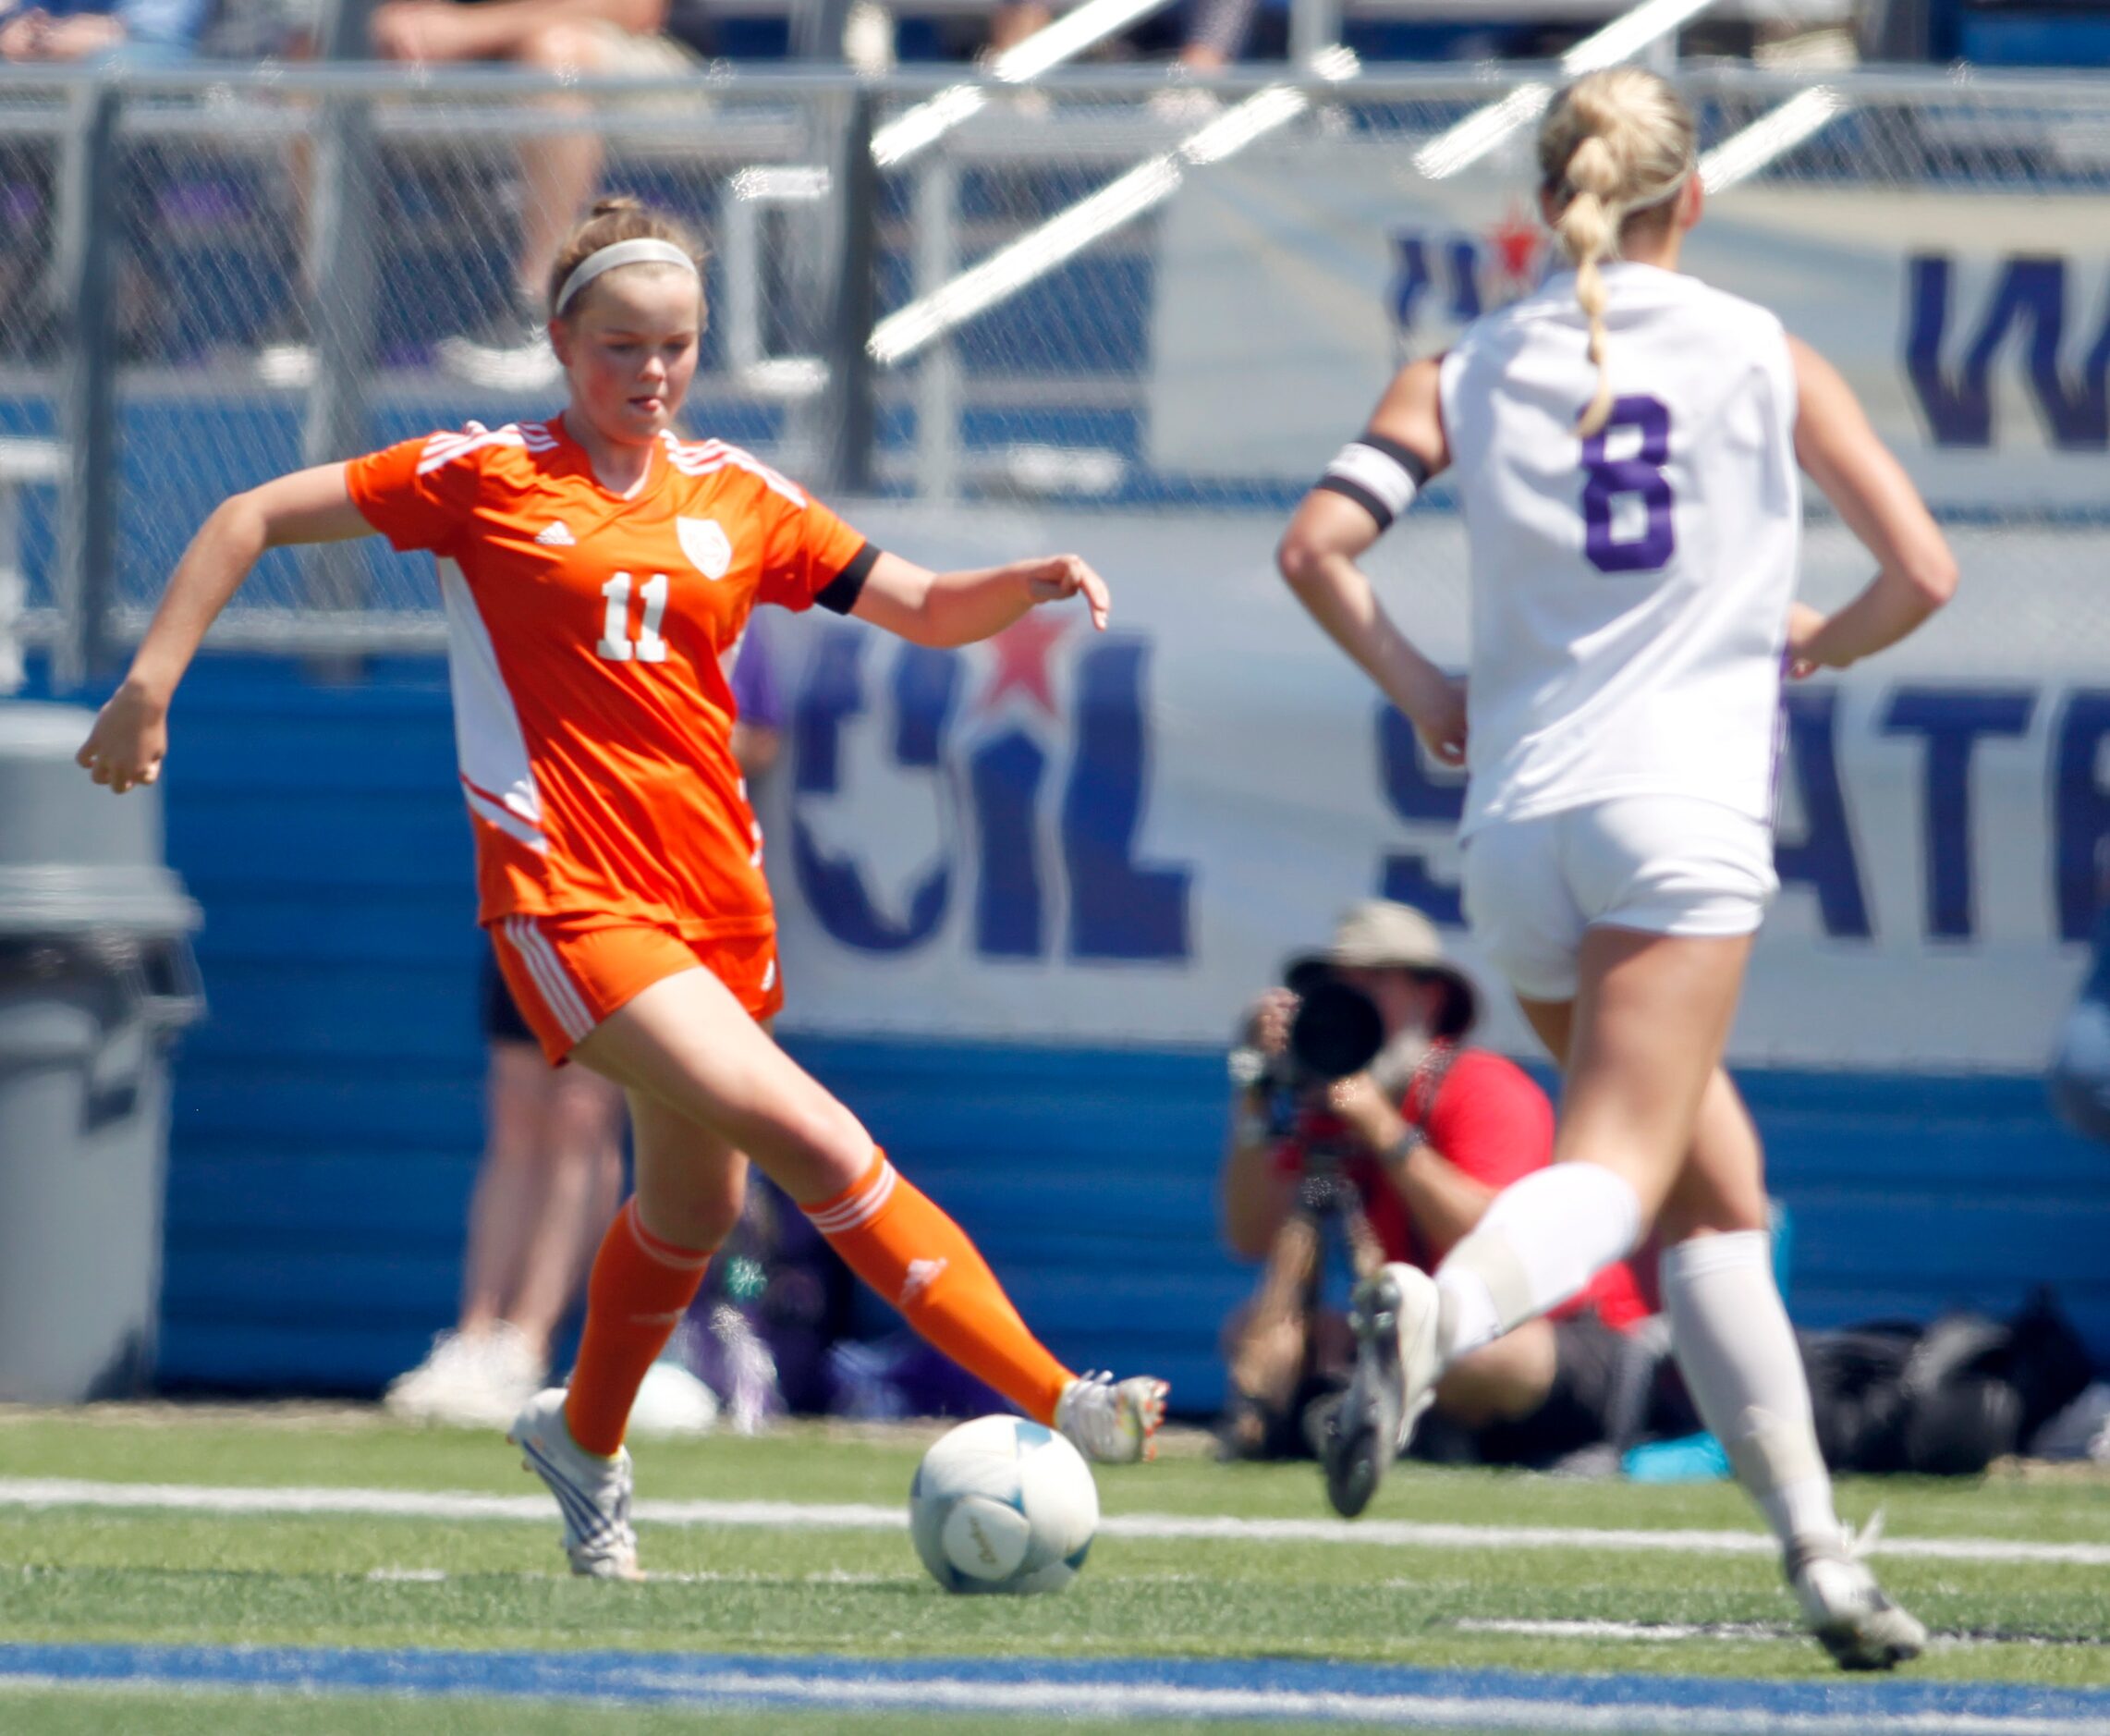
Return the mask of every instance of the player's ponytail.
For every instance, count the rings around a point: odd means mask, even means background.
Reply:
[[[1609,414],[1613,400],[1606,354],[1604,313],[1608,300],[1601,263],[1615,252],[1617,239],[1616,213],[1618,169],[1604,139],[1593,135],[1583,140],[1568,160],[1565,180],[1572,190],[1556,222],[1556,233],[1577,273],[1577,299],[1589,321],[1589,358],[1598,367],[1596,391],[1578,423],[1578,431],[1587,437],[1602,429]]]
[[[558,312],[557,302],[565,284],[581,263],[603,249],[628,240],[659,240],[679,249],[692,260],[700,281],[703,278],[708,251],[684,226],[629,196],[611,195],[596,200],[587,218],[574,228],[554,260],[548,277],[545,307],[552,318]],[[570,312],[579,305],[579,297],[575,296]]]
[[[1538,152],[1544,190],[1555,214],[1555,231],[1577,275],[1577,299],[1589,321],[1589,356],[1598,370],[1595,393],[1576,425],[1585,439],[1603,430],[1615,400],[1606,349],[1604,261],[1616,257],[1621,236],[1631,223],[1662,213],[1694,171],[1696,132],[1689,111],[1665,79],[1639,68],[1616,67],[1584,76],[1564,90],[1550,107],[1540,131]]]

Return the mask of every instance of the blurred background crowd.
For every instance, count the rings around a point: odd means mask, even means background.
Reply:
[[[847,64],[869,73],[901,65],[992,60],[1071,9],[1046,0],[58,0],[41,6],[15,2],[0,10],[0,57],[12,64],[87,63],[145,69],[194,63],[338,58],[422,67],[484,62],[581,76],[669,76],[731,64],[798,59]],[[1770,67],[1840,67],[1860,61],[2079,66],[2110,64],[2110,4],[2089,0],[1750,0],[1716,7],[1684,32],[1686,56],[1747,56]],[[1624,7],[1587,0],[1350,0],[1337,39],[1367,59],[1394,62],[1553,58]],[[1092,61],[1165,64],[1180,78],[1202,79],[1243,61],[1280,61],[1288,51],[1294,0],[1184,0],[1176,7],[1134,7],[1139,18],[1092,51]]]

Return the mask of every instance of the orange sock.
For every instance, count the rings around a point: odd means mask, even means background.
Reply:
[[[612,1457],[622,1446],[628,1415],[645,1375],[699,1290],[713,1251],[682,1250],[652,1234],[640,1222],[634,1195],[616,1216],[600,1247],[591,1275],[583,1334],[565,1407],[566,1422],[575,1442],[590,1452]]]
[[[947,1356],[1043,1424],[1052,1423],[1056,1404],[1071,1375],[1030,1332],[982,1255],[957,1224],[876,1151],[872,1166],[856,1185],[804,1210],[856,1275],[898,1308],[918,1333]]]

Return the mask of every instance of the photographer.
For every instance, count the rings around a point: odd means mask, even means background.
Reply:
[[[1310,1451],[1311,1408],[1344,1386],[1349,1352],[1344,1321],[1318,1302],[1326,1234],[1337,1226],[1358,1274],[1392,1260],[1433,1268],[1508,1182],[1550,1162],[1554,1119],[1546,1095],[1510,1060],[1463,1045],[1478,1010],[1471,982],[1445,958],[1433,926],[1413,908],[1370,899],[1343,915],[1324,953],[1298,960],[1252,1007],[1232,1064],[1231,1136],[1222,1180],[1224,1231],[1235,1254],[1268,1262],[1260,1294],[1230,1326],[1232,1407],[1224,1430],[1227,1450],[1247,1457]],[[1628,1266],[1612,1266],[1565,1308],[1464,1358],[1437,1388],[1434,1416],[1454,1425],[1425,1430],[1431,1448],[1443,1436],[1486,1462],[1544,1465],[1603,1437],[1620,1363],[1621,1334],[1648,1313]]]

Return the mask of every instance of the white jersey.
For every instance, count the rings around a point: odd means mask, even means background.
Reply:
[[[1690,795],[1769,820],[1785,629],[1798,567],[1801,496],[1792,445],[1797,391],[1783,327],[1771,312],[1684,275],[1632,263],[1606,266],[1609,367],[1616,402],[1606,430],[1586,442],[1573,429],[1597,382],[1571,273],[1468,328],[1441,365],[1441,410],[1471,553],[1472,602],[1468,797],[1460,830],[1628,795]]]

